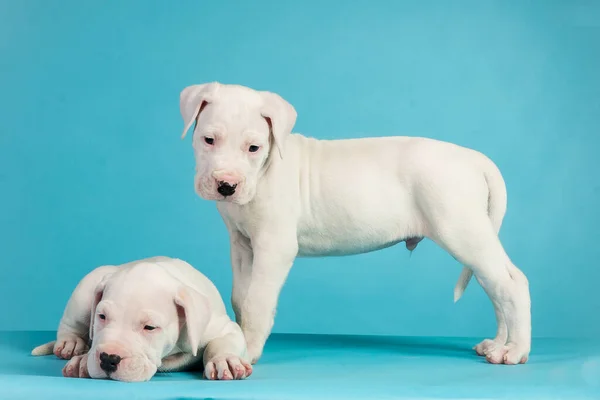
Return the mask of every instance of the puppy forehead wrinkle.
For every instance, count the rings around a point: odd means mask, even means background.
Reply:
[[[113,302],[109,299],[103,299],[102,301],[98,303],[96,310],[97,313],[104,313],[114,308]]]
[[[207,119],[207,124],[214,125],[220,125],[228,131],[235,130],[239,130],[245,126],[254,114],[258,114],[257,110],[249,108],[247,104],[220,104],[215,106],[215,113],[208,118]]]
[[[213,123],[203,126],[202,129],[201,133],[207,133],[217,135],[217,136],[222,134],[226,132],[226,128],[223,124],[219,123],[214,123],[213,121]]]
[[[168,317],[165,313],[172,311],[172,315],[175,319],[177,315],[176,307],[174,303],[169,302],[166,304],[158,304],[163,306],[159,310],[146,307],[143,308],[138,311],[134,311],[130,314],[130,318],[136,323],[149,324],[160,326],[164,325],[168,321]],[[165,309],[168,307],[173,309]]]
[[[108,293],[109,299],[101,309],[109,312],[113,318],[117,318],[126,321],[130,321],[135,324],[152,322],[150,323],[161,325],[171,318],[177,317],[177,310],[172,293],[168,292],[162,288],[147,290],[132,290],[126,285],[121,285],[113,292]]]
[[[264,134],[267,132],[260,132],[253,130],[247,130],[243,132],[244,139],[251,142],[254,141],[259,141],[269,137]]]
[[[203,131],[213,127],[217,128],[225,134],[231,132],[239,133],[250,127],[255,130],[261,131],[263,130],[268,131],[268,125],[261,114],[261,110],[264,105],[264,99],[259,93],[251,89],[234,85],[228,85],[220,88],[219,94],[215,98],[211,104],[200,115],[198,123]]]

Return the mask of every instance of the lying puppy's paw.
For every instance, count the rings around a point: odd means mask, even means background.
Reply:
[[[65,366],[62,371],[64,377],[85,378],[89,378],[89,374],[87,365],[88,357],[88,353],[80,356],[74,356],[69,360]]]
[[[72,335],[74,336],[62,337],[57,339],[54,346],[53,353],[58,357],[64,359],[71,359],[71,357],[81,355],[87,352],[89,348],[87,344],[84,340],[79,337]]]
[[[230,355],[225,355],[214,357],[206,363],[204,373],[205,377],[210,380],[223,380],[244,379],[248,377],[252,374],[252,366],[238,356]]]

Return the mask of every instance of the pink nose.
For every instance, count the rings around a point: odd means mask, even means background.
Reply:
[[[126,358],[131,355],[129,351],[127,351],[124,345],[120,343],[109,343],[98,346],[96,350],[96,355],[99,357],[101,353],[104,353],[117,355],[122,358]]]
[[[235,176],[231,174],[225,174],[221,175],[215,176],[215,178],[218,184],[226,183],[227,184],[231,186],[237,185],[239,183],[240,179]]]

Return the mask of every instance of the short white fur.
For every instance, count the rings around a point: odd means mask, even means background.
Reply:
[[[68,361],[63,370],[63,375],[71,377],[109,378],[127,382],[148,380],[158,371],[177,371],[204,362],[205,376],[210,379],[243,379],[251,374],[252,369],[247,359],[246,344],[240,327],[228,317],[224,304],[217,290],[210,280],[186,262],[166,257],[154,257],[116,266],[104,266],[96,268],[85,276],[76,287],[69,300],[60,322],[56,340],[38,347],[32,351],[33,355],[53,354]],[[119,356],[120,360],[114,373],[101,368],[101,353]]]
[[[516,364],[526,362],[530,351],[531,331],[530,298],[527,278],[511,261],[497,236],[506,210],[506,188],[501,173],[491,160],[479,152],[446,142],[417,137],[388,137],[339,140],[319,140],[291,133],[297,116],[294,107],[278,95],[241,86],[212,83],[185,87],[179,99],[185,128],[182,137],[194,124],[193,145],[196,164],[195,189],[202,198],[215,201],[229,232],[233,273],[232,304],[248,344],[248,350],[253,362],[258,360],[272,328],[279,294],[296,256],[350,255],[377,250],[405,241],[408,248],[413,249],[422,238],[430,238],[465,266],[455,290],[455,301],[460,297],[473,274],[489,296],[494,306],[498,328],[496,338],[484,340],[474,349],[493,363]],[[233,195],[223,196],[217,190],[220,175],[233,176],[240,186]],[[249,154],[245,146],[255,142],[261,145],[260,153]],[[217,137],[213,146],[204,145],[206,136]]]

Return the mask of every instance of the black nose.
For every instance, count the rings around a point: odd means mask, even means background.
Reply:
[[[225,197],[233,195],[237,186],[237,184],[231,185],[226,182],[222,181],[218,183],[218,185],[217,192]]]
[[[121,360],[121,357],[115,354],[108,354],[103,351],[100,355],[100,365],[101,369],[108,373],[111,373],[116,371]]]

